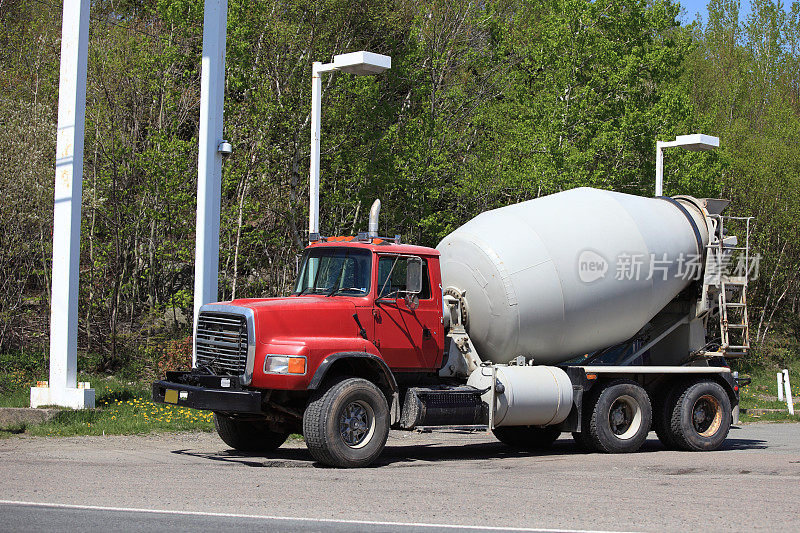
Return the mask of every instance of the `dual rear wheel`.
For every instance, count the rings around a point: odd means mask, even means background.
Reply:
[[[585,449],[610,453],[624,453],[638,450],[652,427],[661,441],[667,448],[694,451],[706,451],[718,449],[727,436],[731,423],[731,403],[727,393],[720,384],[709,380],[678,381],[656,393],[652,406],[648,394],[638,383],[630,380],[616,380],[599,389],[584,400],[582,433],[573,433],[576,442]]]
[[[646,439],[651,426],[652,416],[652,408],[647,392],[637,383],[631,380],[622,379],[613,381],[598,389],[587,397],[583,406],[583,416],[582,432],[573,434],[574,438],[583,448],[607,453],[620,453],[633,452],[639,449]]]
[[[697,380],[682,383],[668,391],[662,397],[662,401],[658,404],[653,423],[657,435],[666,448],[691,451],[706,451],[718,449],[726,438],[732,422],[731,405],[728,395],[721,385],[715,382],[706,380]]]
[[[572,434],[577,442],[585,448],[608,453],[619,453],[636,451],[646,439],[651,426],[652,410],[647,392],[636,382],[629,380],[616,380],[598,388],[594,393],[586,398],[584,405],[583,432]],[[560,430],[553,426],[540,427],[534,426],[497,427],[493,431],[499,441],[515,448],[527,450],[542,450],[550,447],[560,434]]]

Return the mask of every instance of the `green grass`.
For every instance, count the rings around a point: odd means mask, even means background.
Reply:
[[[179,431],[213,431],[213,421],[211,412],[153,403],[150,399],[150,383],[123,380],[112,376],[79,374],[78,381],[90,381],[96,396],[96,408],[87,410],[62,409],[51,421],[36,425],[11,427],[0,429],[0,437],[7,437],[18,434],[45,436],[56,436],[130,434]],[[28,407],[30,400],[30,388],[36,381],[18,371],[0,375],[0,407]]]
[[[758,415],[752,415],[748,413],[740,415],[740,422],[743,423],[770,422],[800,422],[800,414],[789,415],[787,410],[783,412],[770,412]]]
[[[30,379],[30,373],[20,370],[4,373],[0,373],[0,407],[26,407],[30,406],[30,387],[35,384],[35,380]]]
[[[792,361],[784,367],[789,370],[792,393],[796,416],[789,415],[786,402],[778,401],[776,373],[783,369],[772,365],[765,368],[757,368],[749,374],[753,382],[740,390],[740,406],[744,409],[780,409],[782,412],[766,413],[758,415],[742,414],[739,419],[744,423],[765,421],[774,422],[800,422],[800,361]]]

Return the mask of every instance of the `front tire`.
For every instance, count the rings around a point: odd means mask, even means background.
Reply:
[[[222,440],[232,448],[240,451],[257,453],[274,451],[284,443],[288,437],[288,433],[270,431],[266,422],[255,420],[240,420],[218,413],[214,413],[214,423],[216,431]]]
[[[386,398],[378,387],[369,381],[359,378],[348,378],[333,383],[326,389],[318,391],[312,398],[307,407],[303,417],[304,435],[308,449],[316,460],[327,465],[342,468],[364,467],[372,463],[381,453],[388,437],[389,427],[389,412]]]
[[[645,390],[636,382],[629,380],[616,380],[607,385],[598,395],[592,411],[588,426],[588,437],[594,449],[608,453],[628,453],[637,451],[645,441],[650,430],[652,418],[652,410],[649,398]]]
[[[554,426],[547,426],[543,427],[533,426],[506,426],[493,429],[494,436],[501,442],[513,448],[532,451],[549,449],[555,441],[560,435],[561,431]]]
[[[712,381],[700,381],[689,384],[677,398],[672,409],[670,421],[670,435],[679,449],[690,451],[709,451],[718,449],[727,437],[732,420],[730,399],[721,385]]]

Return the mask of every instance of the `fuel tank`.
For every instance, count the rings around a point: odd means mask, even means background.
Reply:
[[[534,366],[496,366],[496,377],[498,385],[496,392],[494,426],[515,426],[534,425],[541,426],[557,424],[566,419],[572,408],[573,393],[572,384],[565,371],[557,367],[541,365]],[[491,387],[492,370],[487,367],[480,367],[469,375],[468,385],[481,390],[487,390],[481,397],[488,406],[491,401],[491,393],[487,389]]]
[[[629,339],[693,281],[702,275],[702,260],[713,224],[701,202],[691,197],[649,198],[590,188],[578,188],[482,213],[450,234],[438,244],[444,290],[453,287],[463,295],[467,330],[482,360],[503,364],[518,356],[532,357],[537,364],[554,364]]]

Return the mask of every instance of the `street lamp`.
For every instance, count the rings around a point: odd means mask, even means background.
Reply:
[[[677,136],[675,140],[666,142],[657,141],[656,168],[656,173],[655,196],[662,196],[663,192],[663,148],[680,147],[692,151],[705,151],[714,149],[719,147],[719,138],[702,134],[685,135]]]
[[[309,239],[314,233],[319,234],[319,189],[321,101],[321,73],[341,71],[356,75],[375,75],[383,72],[391,67],[391,57],[364,51],[359,51],[335,56],[333,63],[314,62],[312,66],[312,92],[311,125],[310,178],[309,233]]]

